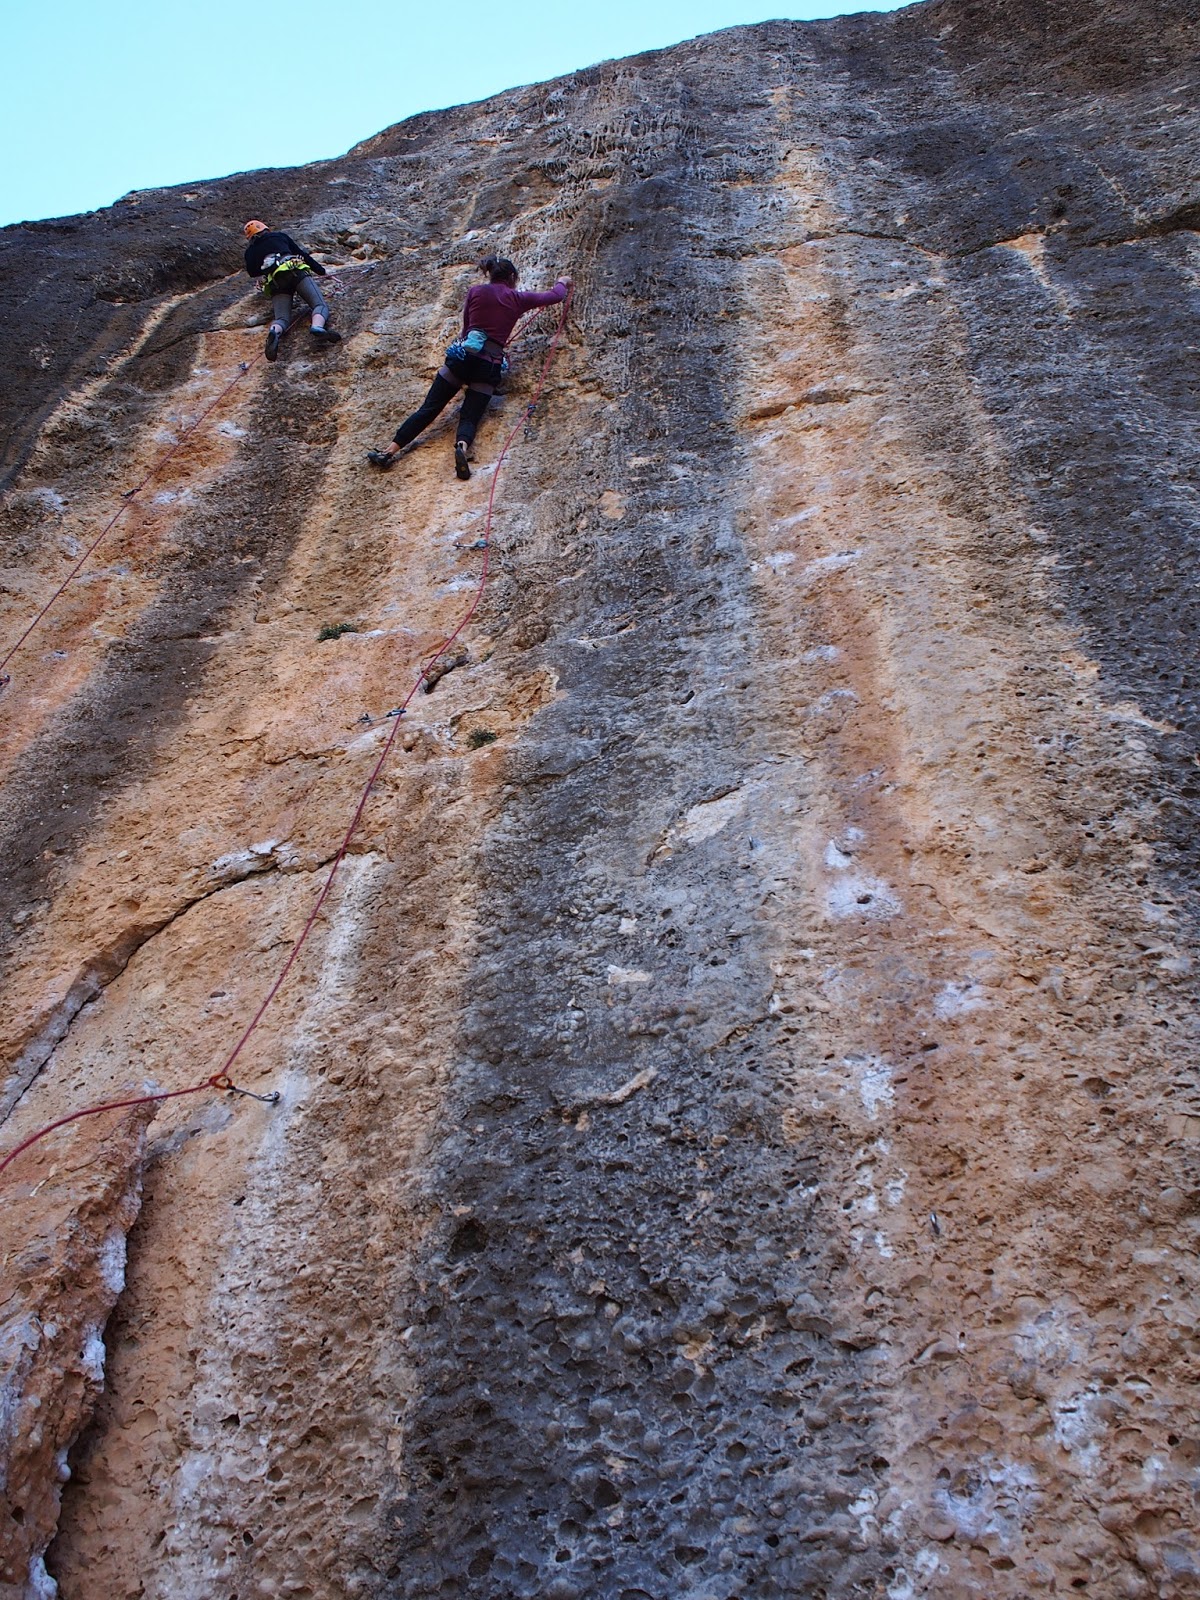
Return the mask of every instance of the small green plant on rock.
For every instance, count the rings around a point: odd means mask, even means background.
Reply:
[[[321,628],[317,636],[317,642],[323,642],[337,638],[347,633],[355,633],[359,631],[358,624],[353,622],[343,622],[339,623],[326,625]]]
[[[468,734],[468,743],[471,749],[477,749],[496,741],[498,737],[497,733],[489,729],[483,728],[475,728]]]

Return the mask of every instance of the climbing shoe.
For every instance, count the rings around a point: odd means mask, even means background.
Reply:
[[[271,328],[268,334],[265,346],[265,357],[268,362],[274,362],[277,358],[278,351],[282,336],[282,332],[275,328]]]
[[[367,460],[381,471],[386,471],[391,467],[397,458],[396,454],[377,450],[369,450],[367,454]]]
[[[461,480],[469,480],[471,473],[467,453],[467,445],[465,441],[460,440],[455,443],[455,466],[456,476]]]
[[[310,331],[314,339],[321,343],[330,344],[340,342],[342,336],[339,332],[326,326],[321,328],[312,327]]]

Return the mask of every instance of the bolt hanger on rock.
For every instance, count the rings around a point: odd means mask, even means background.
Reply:
[[[56,1129],[107,1111],[214,1090],[235,1093],[273,1105],[279,1103],[278,1091],[263,1096],[235,1085],[230,1073],[267,1014],[311,936],[362,819],[372,793],[396,743],[402,719],[431,672],[451,650],[477,613],[487,584],[493,515],[501,470],[510,449],[528,425],[531,407],[526,408],[503,442],[492,477],[485,516],[481,568],[473,597],[458,623],[421,667],[404,701],[386,714],[394,722],[363,786],[328,873],[303,926],[274,979],[217,1072],[189,1087],[86,1107],[43,1126],[0,1160],[0,1174],[25,1150]],[[559,323],[550,341],[534,391],[535,404],[547,382],[550,366],[564,333],[572,295],[568,286]]]

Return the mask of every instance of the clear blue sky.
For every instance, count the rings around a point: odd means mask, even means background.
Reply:
[[[807,19],[850,12],[897,10],[901,0],[556,0],[402,0],[387,7],[376,0],[295,0],[209,0],[190,6],[174,0],[12,0],[4,40],[0,127],[5,155],[0,171],[0,224],[104,207],[129,190],[176,184],[264,166],[296,164],[341,154],[352,144],[411,114],[467,101],[728,26],[783,16]]]

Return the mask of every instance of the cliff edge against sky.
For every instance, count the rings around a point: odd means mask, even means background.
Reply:
[[[495,452],[532,392],[554,316],[523,335],[467,484],[454,480],[446,421],[384,478],[362,461],[421,397],[485,251],[512,254],[530,285],[571,271],[577,294],[544,394],[499,483],[486,589],[452,670],[415,698],[312,936],[238,1063],[237,1081],[279,1105],[208,1091],[60,1129],[4,1172],[2,1596],[131,1599],[805,1600],[1197,1595],[1197,1044],[1193,1017],[1200,729],[1196,696],[1200,6],[1178,0],[931,0],[896,14],[738,29],[394,126],[337,161],[130,196],[103,213],[0,230],[5,390],[0,406],[0,643],[5,651],[136,484],[179,444],[14,660],[0,702],[4,1149],[88,1104],[201,1083],[226,1059],[308,919],[395,708],[474,594]],[[261,363],[264,307],[239,269],[244,219],[277,221],[338,270],[336,351],[291,334],[275,366]]]

